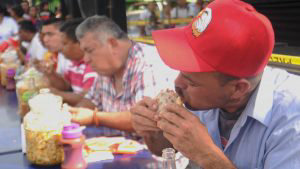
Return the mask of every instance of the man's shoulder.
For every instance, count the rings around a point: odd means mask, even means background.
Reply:
[[[294,106],[292,104],[296,102],[299,104],[300,100],[300,86],[299,88],[300,80],[300,76],[286,72],[286,71],[278,69],[273,69],[271,73],[273,74],[274,92],[274,103],[278,105],[279,104],[289,106]]]
[[[287,124],[291,122],[289,121],[294,121],[296,120],[300,122],[300,86],[299,88],[300,80],[300,76],[295,75],[279,69],[272,69],[269,71],[270,75],[274,78],[269,78],[270,82],[274,84],[273,89],[273,100],[271,112],[268,116],[270,116],[270,122],[277,126],[280,124]]]
[[[152,45],[148,45],[143,43],[138,42],[134,42],[133,51],[145,52],[143,51],[146,50],[149,48],[151,48]]]
[[[140,43],[135,43],[133,47],[132,55],[131,57],[136,61],[133,63],[140,65],[144,65],[149,66],[147,65],[152,65],[154,61],[160,58],[156,49],[154,46]]]

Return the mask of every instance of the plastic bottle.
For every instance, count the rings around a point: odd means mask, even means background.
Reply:
[[[72,125],[68,125],[64,126],[64,128],[62,132],[62,136],[60,140],[60,141],[63,145],[64,149],[64,161],[61,166],[62,169],[83,169],[87,168],[87,164],[83,156],[82,152],[84,144],[85,138],[85,137],[82,133],[82,129],[78,124],[74,123],[70,124]]]
[[[176,169],[175,156],[175,150],[172,148],[165,148],[165,150],[164,148],[162,152],[163,162],[163,169]]]
[[[9,69],[7,70],[6,81],[7,81],[6,88],[8,90],[15,90],[16,84],[14,77],[16,72],[14,69]]]

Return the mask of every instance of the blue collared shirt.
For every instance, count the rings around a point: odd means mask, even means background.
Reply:
[[[288,73],[282,70],[269,68],[267,67],[263,74],[262,80],[255,92],[251,97],[245,109],[237,121],[232,130],[227,144],[225,148],[222,148],[218,125],[219,110],[215,109],[203,112],[195,112],[195,113],[207,128],[214,142],[235,165],[238,169],[300,169],[300,77]],[[190,163],[195,166],[191,168],[197,168],[194,164]]]

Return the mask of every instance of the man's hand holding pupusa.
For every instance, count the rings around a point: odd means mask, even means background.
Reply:
[[[55,73],[54,64],[52,61],[41,61],[36,59],[36,60],[33,61],[33,64],[37,70],[43,73],[48,75],[54,73]]]
[[[157,116],[157,108],[158,108],[156,100],[152,99],[148,97],[145,97],[144,99],[140,101],[132,107],[130,111],[131,111],[132,115],[131,117],[132,119],[132,123],[133,127],[138,134],[142,136],[145,136],[149,134],[154,131],[158,131],[160,130],[157,126],[156,119],[155,121],[155,116]]]
[[[154,117],[157,122],[157,126],[162,130],[164,137],[170,141],[174,147],[184,155],[197,163],[201,164],[205,163],[205,157],[213,151],[218,151],[218,148],[214,144],[208,132],[206,127],[200,122],[199,118],[185,108],[180,101],[176,101],[178,96],[176,97],[172,92],[168,91],[169,94],[166,93],[158,95],[157,97],[160,107],[158,114]]]

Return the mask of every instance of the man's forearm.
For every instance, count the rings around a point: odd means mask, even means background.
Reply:
[[[161,131],[150,131],[146,133],[148,134],[143,135],[143,137],[150,151],[154,154],[158,156],[160,156],[162,155],[162,151],[164,148],[168,148],[173,147],[171,143],[164,137]]]
[[[53,87],[59,90],[63,91],[67,91],[71,89],[71,86],[65,81],[63,77],[62,77],[56,73],[52,73],[47,75],[46,75],[52,87]]]
[[[96,105],[90,100],[86,98],[83,97],[80,101],[76,106],[77,107],[82,107],[92,109],[92,110],[95,109]]]
[[[131,123],[131,113],[129,112],[97,112],[97,119],[99,123],[100,126],[104,126],[108,127],[125,131],[134,131],[134,130]]]
[[[83,98],[83,95],[74,93],[73,92],[63,91],[58,91],[54,94],[56,94],[62,97],[64,101],[65,102],[72,106],[74,106],[80,102]]]
[[[205,155],[205,158],[202,158],[197,160],[198,165],[202,167],[202,168],[209,169],[237,169],[234,165],[226,156],[216,145],[214,148],[212,148],[210,152],[209,151],[207,155]]]

